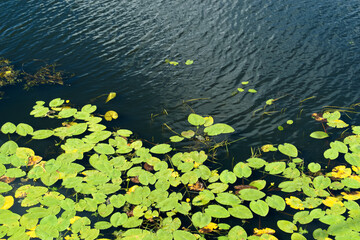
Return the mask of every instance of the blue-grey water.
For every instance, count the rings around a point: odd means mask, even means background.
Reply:
[[[0,5],[0,56],[10,59],[17,68],[33,73],[39,65],[34,64],[33,59],[60,64],[59,69],[76,74],[62,86],[39,86],[25,92],[20,86],[4,88],[5,96],[0,102],[0,125],[7,121],[31,123],[39,128],[44,127],[28,115],[36,99],[48,101],[57,97],[67,99],[79,106],[102,94],[116,91],[117,97],[105,105],[105,97],[95,100],[101,114],[111,109],[119,112],[119,119],[112,122],[112,126],[131,129],[141,137],[160,143],[172,134],[161,130],[161,124],[165,122],[176,130],[187,130],[186,117],[192,110],[186,106],[176,107],[185,100],[201,99],[188,104],[197,114],[213,116],[216,122],[224,122],[234,127],[237,131],[230,136],[231,140],[246,137],[230,146],[230,156],[235,162],[246,159],[250,154],[250,148],[269,143],[290,142],[296,144],[303,155],[311,157],[314,150],[314,141],[307,136],[313,131],[322,130],[322,126],[310,117],[311,113],[321,111],[323,106],[349,106],[360,101],[360,2],[356,0],[280,1],[271,0],[213,1],[206,0],[186,1],[145,0],[141,1],[106,0],[55,0],[39,1],[1,0]],[[279,111],[269,115],[264,115],[256,109],[263,108],[267,99],[278,99],[272,106],[267,107],[266,111]],[[165,108],[169,115],[150,120],[151,113],[160,113]],[[359,124],[359,118],[355,114],[352,119],[343,119],[349,122]],[[231,94],[242,86],[246,90],[234,96]],[[165,59],[180,62],[177,66],[165,63]],[[187,59],[195,60],[192,65],[184,65]],[[289,127],[286,123],[290,118],[295,123]],[[286,129],[281,132],[276,129],[280,124]],[[258,93],[247,93],[250,88],[256,89]],[[249,85],[241,85],[248,80]],[[223,165],[232,165],[228,161]],[[299,102],[311,97],[308,101]]]
[[[35,1],[1,0],[0,5],[0,56],[10,59],[17,68],[33,73],[39,65],[34,64],[33,59],[39,59],[45,62],[60,64],[59,69],[76,74],[62,86],[42,86],[25,91],[18,87],[5,88],[5,97],[0,102],[0,122],[11,121],[36,123],[28,115],[34,102],[38,100],[50,100],[56,97],[70,99],[74,104],[83,105],[99,95],[114,92],[119,95],[105,106],[103,97],[94,102],[102,113],[111,109],[117,111],[121,117],[113,125],[129,128],[144,138],[155,136],[155,142],[163,141],[169,134],[160,130],[161,123],[166,122],[177,130],[187,129],[186,116],[191,112],[189,107],[173,108],[188,99],[209,98],[192,102],[190,105],[197,114],[214,116],[215,121],[229,124],[237,130],[231,139],[247,138],[231,146],[234,150],[250,154],[249,146],[290,141],[306,146],[310,131],[321,130],[321,126],[310,118],[310,113],[320,111],[325,105],[347,106],[360,101],[360,23],[359,19],[360,5],[359,1],[257,1],[164,1],[160,0],[144,1],[87,0]],[[269,116],[254,111],[264,106],[267,99],[283,97],[265,111],[280,111]],[[150,121],[151,113],[160,113],[165,107],[170,115]],[[232,96],[245,80],[250,83],[244,87],[245,92]],[[177,66],[166,64],[165,59],[180,62]],[[285,122],[291,118],[295,123],[288,127]],[[283,132],[276,130],[279,125],[287,126]],[[195,60],[192,65],[184,65],[187,59]],[[246,92],[250,88],[258,90],[255,94]],[[300,105],[301,100],[316,96]]]

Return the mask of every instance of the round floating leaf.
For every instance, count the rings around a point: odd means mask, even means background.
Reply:
[[[71,108],[63,108],[59,113],[59,115],[58,113],[59,117],[64,118],[68,118],[73,116],[77,113],[77,109]]]
[[[315,189],[324,189],[330,186],[331,183],[331,179],[327,177],[322,176],[318,176],[313,179],[313,184]]]
[[[311,172],[315,173],[321,170],[321,165],[318,163],[311,162],[310,164],[309,162],[308,168]]]
[[[171,136],[170,139],[171,142],[180,142],[185,138],[178,136],[174,135],[176,136]]]
[[[101,204],[100,206],[99,204],[98,211],[99,215],[102,217],[106,217],[110,215],[114,210],[114,208],[111,204],[107,205],[105,204]]]
[[[250,82],[248,81],[244,81],[240,83],[243,85],[246,85]]]
[[[264,160],[260,158],[252,158],[245,160],[247,161],[249,166],[253,168],[258,169],[262,167],[268,163]]]
[[[218,183],[213,183],[209,185],[208,184],[208,189],[211,189],[211,192],[215,193],[219,193],[223,192],[228,188],[228,184],[222,183],[220,183],[216,182]]]
[[[51,137],[54,133],[54,131],[50,130],[36,130],[38,131],[34,131],[32,135],[33,135],[32,139],[39,139],[37,140],[45,139]]]
[[[197,114],[192,113],[192,115],[191,113],[188,117],[188,122],[193,125],[195,126],[199,126],[204,124],[205,123],[205,119],[201,116]]]
[[[192,65],[194,61],[192,60],[188,60],[184,63],[187,65]]]
[[[228,235],[228,239],[231,240],[239,240],[248,239],[247,236],[247,234],[245,230],[240,226],[236,226],[234,227],[229,231]]]
[[[4,182],[1,182],[0,180],[0,193],[4,193],[9,191],[12,190],[12,187],[8,184]]]
[[[325,154],[323,154],[325,158],[332,160],[336,159],[339,155],[339,152],[337,150],[330,148],[331,149],[327,149],[324,153]]]
[[[337,141],[333,141],[335,142],[331,142],[330,145],[331,148],[341,153],[342,153],[346,154],[348,151],[348,147],[343,142]]]
[[[21,136],[25,136],[29,134],[32,134],[34,130],[33,129],[30,125],[23,123],[21,123],[17,125],[16,129],[16,133]]]
[[[229,212],[231,216],[241,219],[252,219],[253,217],[253,215],[249,208],[243,205],[237,205],[232,208],[229,208],[228,211]]]
[[[262,198],[266,195],[265,193],[255,189],[243,189],[239,191],[239,197],[244,200],[249,201],[257,200]]]
[[[293,120],[287,120],[287,122],[286,122],[288,125],[292,125],[293,124]]]
[[[264,180],[254,180],[256,181],[251,181],[253,182],[249,183],[250,186],[254,186],[255,187],[259,190],[262,190],[266,185],[266,181]]]
[[[220,123],[216,123],[218,124],[215,124],[205,128],[204,131],[206,133],[210,136],[215,136],[221,134],[231,133],[235,131],[232,127],[226,124]]]
[[[252,172],[251,168],[247,164],[243,162],[238,162],[234,167],[233,171],[238,178],[248,178],[252,173]]]
[[[185,137],[186,138],[192,138],[195,134],[196,133],[192,130],[187,130],[189,131],[185,131],[181,132],[181,136]]]
[[[220,175],[220,181],[224,183],[235,183],[236,179],[237,179],[235,174],[234,173],[227,170],[224,170]]]
[[[129,136],[133,134],[133,133],[132,131],[125,129],[121,129],[117,131],[117,134],[123,137],[131,137]]]
[[[263,217],[267,215],[269,211],[269,207],[267,203],[265,201],[261,200],[256,200],[258,201],[251,201],[249,207],[250,205],[250,209],[255,213]]]
[[[310,137],[317,139],[323,139],[328,137],[330,136],[326,133],[322,131],[314,131],[316,132],[312,132],[310,135]]]
[[[173,233],[174,240],[195,240],[197,239],[194,235],[189,232],[181,230],[175,230]]]
[[[150,149],[150,152],[156,154],[165,154],[171,151],[172,149],[170,145],[168,144],[160,144],[155,146]]]
[[[285,220],[281,220],[277,221],[277,226],[283,231],[287,233],[294,233],[292,232],[297,231],[297,229],[296,225],[289,221]]]
[[[296,157],[298,156],[298,152],[297,148],[293,145],[288,143],[284,143],[283,146],[281,143],[278,147],[279,151],[285,155],[289,156],[290,157]]]
[[[298,233],[293,233],[291,236],[291,240],[306,240],[306,239],[302,234]]]
[[[202,228],[208,225],[211,221],[211,216],[207,215],[209,214],[198,212],[196,212],[191,218],[193,223],[195,227]]]
[[[273,162],[268,164],[267,164],[265,168],[265,170],[269,172],[271,174],[279,174],[283,172],[286,168],[286,163],[284,162]]]
[[[6,122],[6,123],[2,125],[1,130],[1,132],[5,134],[9,134],[9,133],[11,134],[15,132],[16,131],[16,127],[13,123],[9,122]]]
[[[248,92],[252,93],[256,93],[258,91],[254,89],[248,89]]]
[[[115,98],[116,96],[116,92],[110,92],[107,97],[107,98],[105,102],[106,103]]]
[[[210,205],[205,209],[205,213],[212,217],[217,218],[225,218],[230,217],[230,215],[227,210],[227,209],[219,205]]]
[[[286,204],[283,198],[277,195],[273,195],[271,196],[267,196],[266,200],[265,200],[268,205],[272,208],[276,209],[278,211],[283,211],[285,209],[286,205]]]
[[[115,152],[115,150],[111,145],[103,143],[98,143],[94,148],[95,151],[100,154],[108,154],[108,155],[116,153]]]
[[[204,126],[207,127],[211,126],[214,122],[214,121],[213,117],[209,116],[208,117],[204,117],[205,121]]]
[[[241,203],[241,201],[236,195],[226,192],[224,193],[219,193],[215,199],[218,203],[225,205],[235,206],[236,205]]]
[[[127,221],[128,217],[125,213],[123,213],[117,212],[113,214],[110,219],[111,224],[115,227],[118,227],[125,223]]]
[[[94,227],[97,229],[102,230],[107,229],[113,226],[112,225],[112,224],[108,222],[104,221],[99,221],[95,223]]]
[[[56,98],[57,99],[53,99],[51,102],[50,100],[49,106],[52,107],[56,107],[60,106],[65,102],[64,100],[60,98]]]
[[[236,89],[240,92],[244,92],[244,89],[242,88],[238,88]]]
[[[111,110],[111,111],[106,112],[104,116],[104,117],[106,121],[110,121],[114,119],[117,119],[118,117],[118,116],[117,112]]]
[[[14,198],[11,196],[5,196],[3,200],[4,200],[4,202],[2,206],[0,206],[0,209],[8,209],[12,207],[14,203]]]

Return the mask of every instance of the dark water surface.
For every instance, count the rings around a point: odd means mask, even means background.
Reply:
[[[131,129],[144,137],[154,136],[158,143],[170,134],[160,132],[161,123],[166,122],[176,129],[184,129],[186,117],[190,112],[189,107],[173,108],[184,100],[196,98],[210,98],[193,102],[189,105],[199,114],[212,115],[216,120],[232,125],[237,131],[230,138],[247,137],[231,147],[235,152],[249,154],[249,147],[271,142],[278,143],[285,141],[296,143],[300,148],[309,145],[308,133],[322,128],[309,117],[312,112],[320,111],[324,105],[346,106],[360,101],[360,23],[359,19],[360,3],[354,0],[344,1],[223,1],[137,1],[93,0],[33,1],[1,0],[0,5],[0,55],[13,61],[18,69],[24,63],[25,71],[36,71],[34,64],[27,64],[36,58],[51,63],[55,62],[61,65],[60,69],[77,74],[63,86],[44,86],[34,88],[27,92],[18,87],[7,88],[5,98],[0,102],[1,124],[6,121],[23,122],[36,122],[28,115],[35,100],[50,100],[56,97],[71,99],[74,104],[83,105],[99,95],[113,91],[118,93],[118,97],[105,105],[102,100],[95,101],[101,113],[111,109],[119,112],[120,118],[115,125]],[[267,99],[286,96],[276,102],[268,111],[286,111],[263,117],[260,112],[253,114],[254,110],[263,107]],[[256,94],[246,92],[231,96],[244,80],[250,82],[244,89],[253,88],[257,90]],[[150,121],[150,114],[161,112],[163,108],[168,110],[169,116]],[[285,124],[288,119],[294,120],[294,124],[280,133],[276,126]],[[166,58],[180,62],[177,67],[164,63]],[[298,101],[312,96],[317,96],[301,105]],[[188,66],[184,64],[187,59],[193,59],[195,64]]]

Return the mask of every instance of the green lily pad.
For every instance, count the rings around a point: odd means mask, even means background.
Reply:
[[[253,217],[253,215],[249,208],[243,205],[237,205],[233,207],[228,209],[228,213],[229,212],[231,216],[241,219],[252,219]]]
[[[173,234],[174,240],[196,240],[196,237],[192,234],[189,232],[181,230],[177,230],[173,232]]]
[[[323,154],[325,158],[332,160],[336,159],[339,155],[339,152],[336,150],[332,148],[328,149],[323,153],[325,154]]]
[[[262,198],[266,195],[265,193],[255,189],[243,189],[239,191],[239,197],[244,200],[247,201],[252,201],[257,200]]]
[[[39,140],[41,139],[45,139],[51,137],[54,133],[54,131],[50,130],[37,130],[32,133],[33,137],[31,138]]]
[[[170,145],[168,144],[160,144],[155,146],[150,149],[150,152],[156,154],[165,154],[171,151],[172,149]]]
[[[29,134],[32,134],[34,130],[33,129],[30,125],[23,123],[21,123],[17,125],[16,129],[16,133],[21,136],[25,136]]]
[[[188,117],[188,122],[193,125],[195,126],[199,126],[204,124],[205,122],[205,121],[204,117],[201,116],[197,114],[192,113],[192,115],[191,113]]]
[[[265,168],[265,170],[269,172],[269,173],[274,175],[282,173],[286,168],[286,163],[284,162],[273,162],[268,164],[267,164]]]
[[[283,231],[287,233],[292,233],[298,229],[295,224],[289,221],[285,220],[281,220],[277,221],[277,226]]]
[[[248,236],[247,235],[246,231],[240,226],[236,226],[232,228],[231,229],[228,234],[228,236],[229,240],[240,240],[247,239]]]
[[[196,212],[192,217],[192,223],[193,223],[195,227],[202,228],[208,225],[211,221],[211,216],[207,215],[209,214],[198,212]]]
[[[296,157],[298,156],[298,152],[297,148],[293,145],[288,143],[284,143],[283,146],[281,143],[278,147],[279,151],[285,155],[289,156],[290,157]]]
[[[281,197],[277,195],[273,195],[271,196],[267,196],[265,200],[268,205],[272,208],[276,209],[278,211],[283,211],[285,209],[286,205],[285,200]]]
[[[188,60],[184,63],[187,65],[192,65],[194,61],[192,60]]]
[[[15,132],[16,130],[16,125],[10,122],[6,122],[6,123],[2,125],[1,130],[2,133],[7,134],[11,134]]]
[[[241,201],[236,195],[226,192],[224,193],[219,193],[215,199],[218,203],[225,205],[235,206],[241,203]]]
[[[170,139],[171,142],[180,142],[185,138],[176,135],[175,136],[171,136]]]
[[[205,213],[212,217],[217,218],[226,218],[230,217],[230,215],[227,210],[227,209],[219,205],[210,205],[205,209]]]
[[[268,213],[269,211],[269,207],[267,203],[265,201],[261,200],[256,200],[258,201],[251,201],[249,206],[252,211],[258,215],[265,217]]]
[[[193,137],[194,135],[195,137],[195,132],[192,130],[187,130],[189,131],[185,131],[181,132],[181,136],[182,136],[189,139]]]
[[[60,98],[56,98],[57,99],[53,99],[51,102],[50,100],[49,106],[52,107],[56,107],[60,106],[65,102],[64,100]]]
[[[314,131],[316,132],[312,132],[310,135],[310,137],[317,139],[323,139],[328,137],[330,136],[326,133],[322,131]]]
[[[315,173],[321,170],[321,165],[318,163],[311,162],[310,164],[309,162],[308,168],[311,172]]]
[[[234,167],[233,171],[235,175],[239,178],[248,178],[252,173],[252,172],[251,168],[247,164],[243,162],[238,162]]]
[[[204,131],[206,133],[210,136],[214,136],[222,134],[231,133],[235,131],[232,127],[226,124],[220,123],[216,123],[218,124],[215,124],[205,128]]]
[[[220,181],[224,183],[231,183],[231,184],[235,183],[235,182],[237,178],[235,174],[234,173],[227,170],[224,170],[220,175]]]

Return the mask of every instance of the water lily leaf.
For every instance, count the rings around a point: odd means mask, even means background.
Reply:
[[[115,208],[119,208],[123,206],[124,206],[125,202],[125,198],[122,194],[118,194],[116,195],[112,195],[110,198],[110,202]]]
[[[121,129],[117,131],[117,134],[123,137],[131,137],[129,136],[133,134],[133,133],[132,131],[125,129]]]
[[[9,209],[13,206],[14,202],[14,198],[11,196],[6,196],[3,198],[3,202],[4,202],[1,206],[0,204],[0,209]]]
[[[56,98],[56,99],[51,100],[49,104],[50,107],[57,107],[62,105],[65,101],[60,98]]]
[[[284,143],[283,146],[281,143],[278,147],[279,151],[285,155],[289,156],[290,157],[296,157],[298,156],[298,152],[297,148],[293,145],[288,143]]]
[[[100,206],[99,204],[98,211],[99,215],[102,217],[106,217],[110,215],[114,210],[114,208],[111,204],[107,205],[105,204],[101,204]]]
[[[16,129],[16,133],[21,136],[25,136],[29,134],[32,134],[34,130],[33,129],[30,125],[23,123],[21,123],[17,125]]]
[[[201,116],[197,114],[192,113],[192,115],[191,113],[188,117],[188,122],[193,125],[195,126],[199,126],[204,124],[205,122],[205,121],[204,117]]]
[[[1,130],[1,132],[5,134],[9,134],[9,133],[11,134],[15,132],[16,130],[16,125],[10,122],[6,122],[6,123],[2,125]]]
[[[118,227],[122,225],[127,221],[128,217],[125,212],[123,213],[117,212],[113,214],[110,219],[110,223],[115,227]]]
[[[331,142],[330,145],[331,148],[341,153],[345,153],[344,154],[348,152],[348,147],[343,142],[337,141],[333,141],[335,142]]]
[[[289,221],[285,220],[281,220],[277,221],[277,226],[283,231],[287,233],[294,233],[292,232],[297,231],[297,229],[296,225]]]
[[[271,196],[267,196],[267,198],[265,200],[268,205],[272,208],[276,209],[278,211],[283,211],[285,209],[286,205],[286,204],[283,198],[277,195],[273,195]]]
[[[286,163],[284,162],[274,162],[267,164],[265,168],[265,171],[267,171],[271,174],[273,174],[273,175],[282,173],[286,168]]]
[[[328,149],[323,153],[325,154],[323,154],[325,158],[333,160],[337,158],[339,156],[339,152],[336,150],[332,148]]]
[[[115,153],[115,150],[111,145],[103,143],[98,143],[94,148],[95,151],[100,154],[105,154],[110,155]]]
[[[296,213],[295,214],[293,218],[294,220],[293,222],[296,224],[298,222],[301,224],[307,224],[313,221],[314,218],[311,216],[309,211],[300,211]]]
[[[241,203],[241,201],[236,195],[226,192],[224,193],[219,193],[215,199],[218,203],[225,205],[235,206]]]
[[[237,178],[235,174],[234,173],[227,170],[224,170],[220,175],[220,181],[224,183],[235,183],[235,182]]]
[[[113,226],[112,225],[112,224],[108,222],[104,221],[99,221],[95,223],[94,226],[96,229],[102,230],[107,229]]]
[[[321,170],[321,165],[318,163],[311,162],[310,164],[309,162],[308,168],[311,172],[315,173]]]
[[[193,198],[192,203],[195,206],[202,206],[208,204],[210,201],[214,199],[214,197],[213,193],[207,190],[204,191],[199,193],[199,195]]]
[[[9,168],[8,170],[7,168],[5,175],[10,178],[19,178],[24,176],[27,174],[24,171],[19,168]]]
[[[192,217],[192,222],[195,227],[202,228],[208,225],[211,221],[211,216],[208,215],[208,214],[200,212],[196,212]]]
[[[212,217],[217,218],[226,218],[230,217],[230,215],[227,210],[227,209],[219,205],[210,205],[205,209],[205,213]]]
[[[287,122],[286,122],[288,125],[292,125],[293,124],[293,120],[287,120]]]
[[[249,166],[253,168],[258,169],[262,167],[268,163],[264,160],[260,158],[252,158],[245,160],[247,161]]]
[[[252,211],[258,215],[265,217],[268,213],[269,211],[269,207],[267,203],[265,201],[261,200],[256,200],[258,201],[251,201],[249,206]]]
[[[176,135],[175,136],[171,136],[170,139],[171,142],[180,142],[185,138]]]
[[[298,233],[293,233],[291,236],[291,240],[306,240],[306,236],[305,238],[302,234]]]
[[[228,188],[228,184],[222,183],[213,183],[209,185],[208,184],[208,189],[211,189],[211,192],[215,193],[219,193],[223,192]]]
[[[77,109],[73,108],[64,108],[59,112],[58,116],[59,114],[59,117],[64,118],[68,118],[72,117],[77,113]]]
[[[98,236],[100,231],[97,229],[91,229],[90,227],[86,227],[80,230],[80,235],[81,239],[92,240],[93,240],[97,239]]]
[[[228,234],[229,240],[240,240],[247,239],[248,236],[247,235],[246,231],[240,226],[236,226],[232,228],[231,229]]]
[[[133,228],[137,227],[141,225],[143,221],[143,219],[135,218],[137,217],[131,217],[127,219],[125,223],[124,223],[121,225],[125,228]]]
[[[249,208],[243,205],[236,205],[233,207],[228,209],[228,213],[229,212],[231,216],[241,219],[252,219],[253,217],[253,215]]]
[[[316,132],[312,132],[310,135],[310,137],[317,139],[323,139],[328,137],[330,136],[326,133],[322,131],[314,131]]]
[[[1,182],[0,180],[0,193],[4,193],[9,191],[12,190],[12,186],[11,186],[8,184],[4,182]]]
[[[116,92],[110,92],[107,97],[107,98],[105,102],[106,103],[115,98],[116,96]]]
[[[187,65],[189,65],[193,64],[194,61],[192,60],[188,60],[184,63]]]
[[[196,133],[192,130],[187,130],[189,131],[185,131],[181,132],[181,136],[185,137],[186,138],[192,138],[195,134]]]
[[[206,133],[210,136],[215,136],[221,134],[231,133],[235,131],[232,127],[226,124],[220,123],[216,123],[218,124],[215,124],[205,128],[204,131]]]
[[[118,116],[117,112],[111,110],[111,111],[106,112],[104,116],[104,117],[106,121],[110,121],[114,119],[117,119],[118,117]]]
[[[37,130],[32,133],[33,137],[31,138],[35,139],[39,139],[37,140],[44,139],[51,137],[54,133],[54,131],[50,130]]]
[[[156,154],[165,154],[171,151],[172,149],[170,145],[168,144],[160,144],[155,146],[150,149],[150,152]]]
[[[257,200],[262,198],[266,195],[265,193],[260,191],[261,190],[252,189],[248,188],[250,189],[243,189],[239,191],[239,197],[244,200],[246,201],[250,201]]]
[[[247,164],[243,162],[238,162],[234,167],[233,171],[235,175],[239,178],[248,178],[252,173],[252,172],[251,168]]]
[[[174,240],[196,240],[196,237],[192,234],[189,232],[181,230],[177,230],[173,232],[173,234]]]
[[[266,181],[264,180],[254,180],[256,181],[252,181],[252,182],[248,184],[251,186],[255,187],[259,190],[262,190],[266,185]]]
[[[238,92],[244,92],[244,89],[242,88],[237,88]]]
[[[318,176],[313,179],[313,184],[315,189],[324,189],[330,186],[331,183],[331,179],[327,177],[322,176]]]
[[[205,127],[209,127],[209,126],[213,125],[214,121],[213,117],[209,116],[208,117],[204,117],[205,121],[204,125]]]
[[[338,128],[344,128],[349,126],[348,124],[343,121],[339,119],[331,121],[328,120],[327,125],[331,127]]]
[[[30,114],[30,115],[34,115],[34,117],[45,117],[49,111],[49,108],[48,107],[40,106],[36,105],[38,106],[33,108],[35,109],[31,111]]]
[[[254,89],[248,89],[248,92],[252,93],[256,93],[258,91]]]
[[[175,66],[179,64],[178,62],[174,61],[167,61],[168,63]]]

